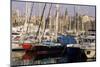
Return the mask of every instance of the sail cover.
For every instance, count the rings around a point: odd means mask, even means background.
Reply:
[[[58,37],[58,41],[63,45],[72,44],[76,44],[76,41],[74,37],[70,35],[64,36],[66,35],[62,35]]]

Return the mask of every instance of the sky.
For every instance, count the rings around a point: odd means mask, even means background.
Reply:
[[[80,14],[81,15],[87,15],[95,17],[95,6],[89,6],[83,5],[79,5],[65,4],[59,4],[59,10],[61,15],[65,15],[65,11],[67,8],[68,14],[68,15],[73,16],[76,14],[74,13],[76,12]],[[28,5],[32,4],[33,3],[35,3],[33,5],[32,14],[33,15],[38,16],[39,15],[40,16],[43,10],[44,5],[45,3],[32,2],[27,2]],[[25,8],[26,2],[25,1],[21,2],[23,1],[12,1],[12,9],[16,9],[20,11],[21,15],[24,15],[25,13]],[[53,15],[54,16],[56,12],[56,4],[53,3],[51,8],[50,15]],[[46,6],[45,12],[44,15],[45,16],[49,15],[48,14],[51,3],[47,3]],[[73,11],[75,10],[75,12]],[[30,7],[31,7],[31,6],[30,5]]]

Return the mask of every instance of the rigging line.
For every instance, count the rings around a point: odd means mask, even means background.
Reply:
[[[45,22],[45,26],[42,37],[44,36],[44,31],[45,33],[46,26],[50,19],[49,18],[52,5],[51,3],[49,10],[48,15],[46,19],[47,20],[49,20]]]
[[[51,3],[49,10],[47,18],[49,17],[52,6],[52,5]]]
[[[32,3],[32,5],[29,18],[28,24],[27,28],[26,33],[28,33],[29,24],[31,19],[33,7],[34,3]]]
[[[37,31],[36,34],[36,39],[39,33],[41,24],[43,17],[46,5],[46,3],[45,3],[42,13],[39,26]]]

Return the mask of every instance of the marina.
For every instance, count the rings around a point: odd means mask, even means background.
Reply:
[[[90,12],[89,10],[91,9],[95,11],[95,6],[75,5],[64,4],[46,3],[31,2],[17,1],[12,1],[12,11],[11,22],[12,26],[11,39],[11,64],[12,66],[31,65],[36,65],[51,64],[68,63],[81,62],[96,61],[96,29],[95,12],[92,16],[89,12]],[[81,15],[81,10],[83,9],[87,11],[86,14],[84,11]],[[87,10],[83,8],[83,7],[87,8]],[[17,6],[21,6],[20,8]],[[21,11],[23,8],[23,12]],[[13,5],[16,4],[16,6]]]

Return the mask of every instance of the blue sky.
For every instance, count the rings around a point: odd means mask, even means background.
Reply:
[[[73,16],[74,14],[74,8],[75,6],[75,11],[82,15],[86,14],[87,15],[95,17],[95,7],[93,6],[79,5],[74,5],[64,4],[60,4],[59,6],[60,14],[64,15],[66,9],[67,7],[68,15],[69,15]],[[21,13],[23,16],[25,12],[25,3],[27,2],[16,1],[12,1],[12,9],[18,9]],[[44,5],[44,3],[34,3],[32,13],[32,15],[41,15]],[[51,12],[50,15],[55,15],[56,8],[56,4],[52,4]],[[47,16],[48,12],[49,9],[51,4],[49,3],[46,4],[45,14],[43,15]],[[31,3],[33,2],[29,2],[27,3]]]

